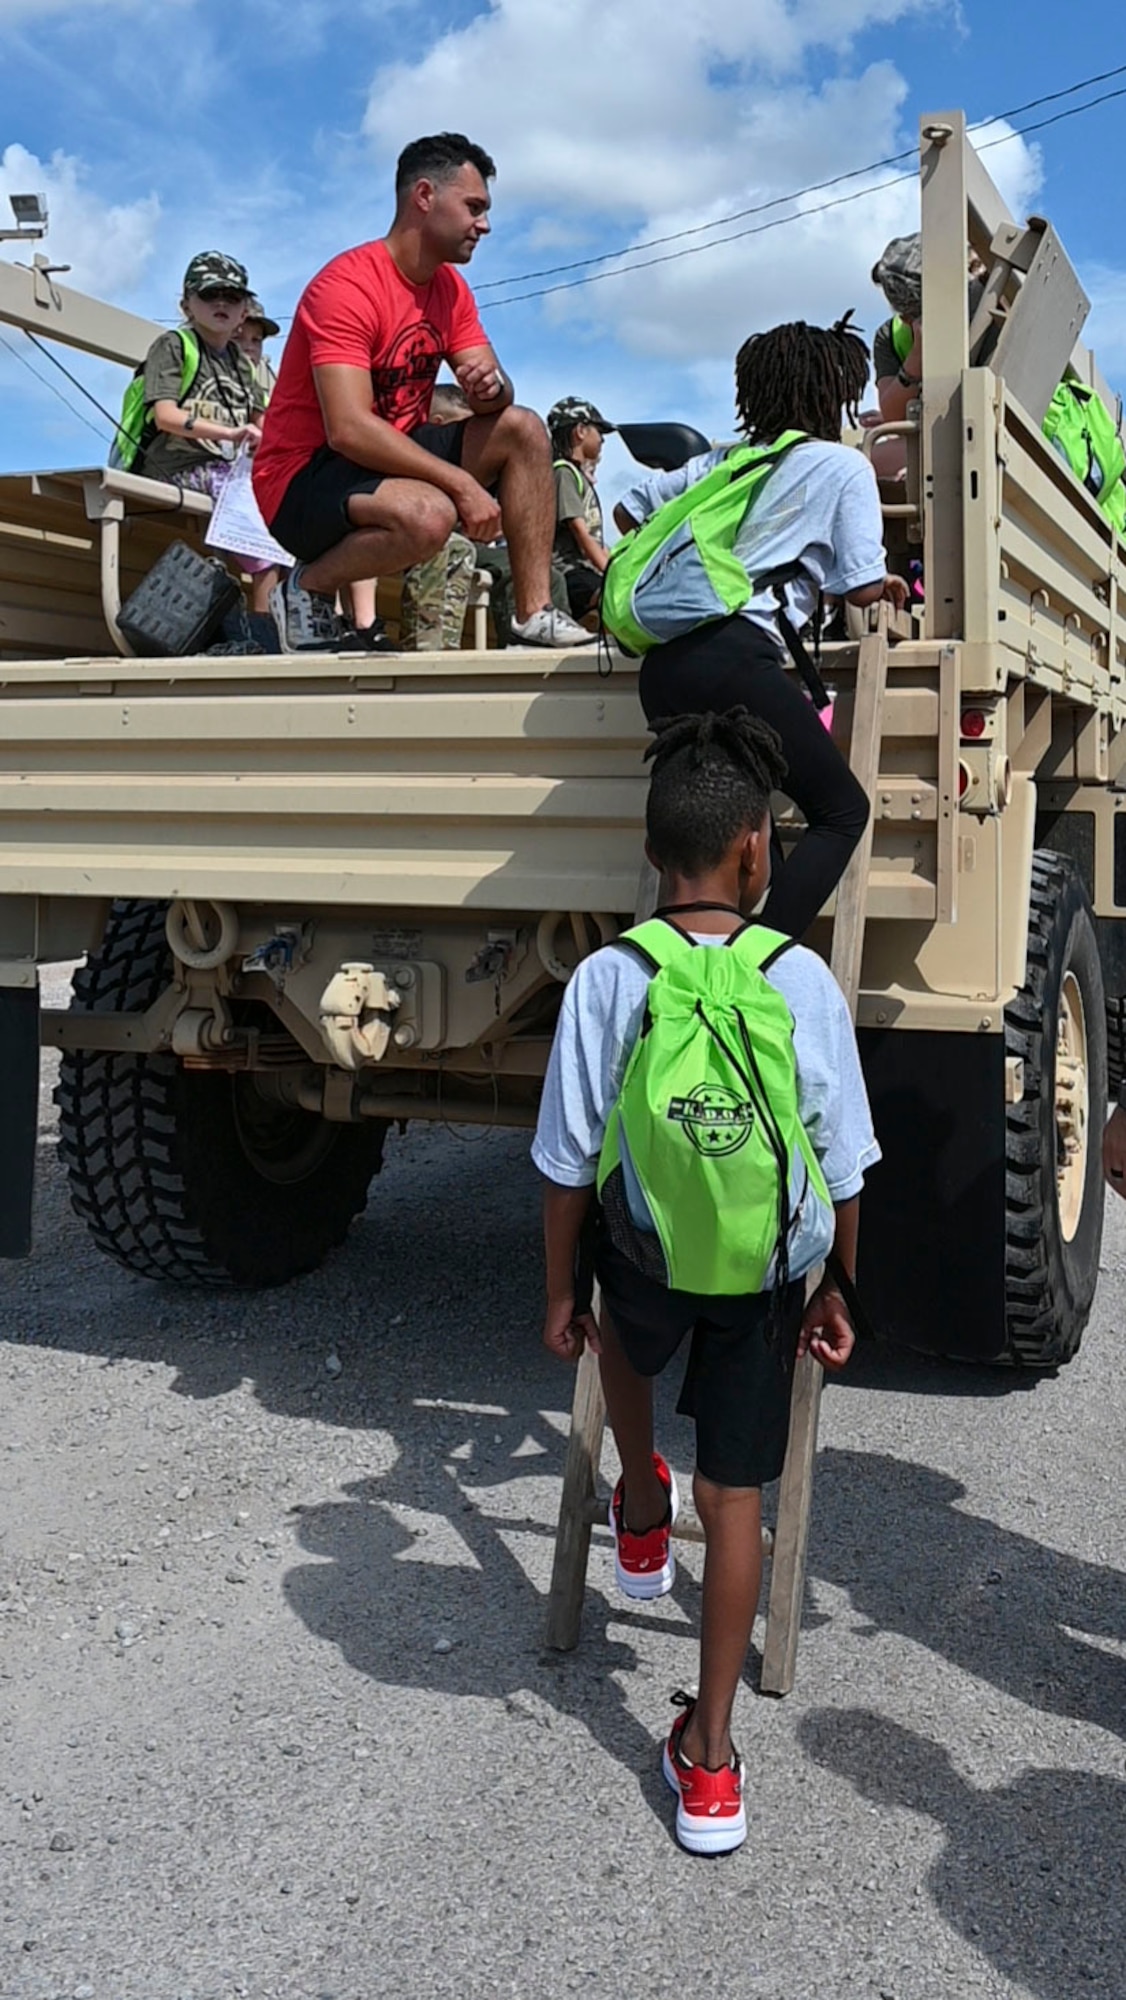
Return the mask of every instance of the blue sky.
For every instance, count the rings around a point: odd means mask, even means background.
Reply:
[[[74,267],[71,282],[158,319],[174,321],[183,268],[195,250],[216,246],[240,256],[271,313],[284,321],[306,279],[337,250],[387,227],[392,160],[405,139],[448,125],[467,130],[498,159],[493,235],[470,267],[489,331],[524,400],[542,409],[562,393],[591,395],[611,418],[683,417],[711,435],[731,428],[731,356],[745,333],[784,317],[830,318],[851,304],[870,333],[881,313],[867,274],[886,237],[916,222],[916,192],[910,182],[701,255],[525,303],[504,305],[497,281],[687,228],[897,152],[914,141],[919,113],[955,106],[982,120],[1126,59],[1126,31],[1108,3],[1072,6],[1066,40],[1044,0],[1029,0],[1014,36],[1012,8],[994,0],[656,0],[303,0],[0,0],[0,208],[10,192],[45,189],[51,205],[51,256]],[[990,152],[989,165],[1015,210],[1050,214],[1096,304],[1087,329],[1111,380],[1126,387],[1126,245],[1110,162],[1126,157],[1126,97]],[[0,468],[97,462],[98,437],[0,346]],[[68,357],[105,403],[118,405],[122,374]],[[58,380],[100,433],[103,421]],[[611,441],[607,486],[622,479]],[[27,355],[22,336],[0,327],[2,338]]]

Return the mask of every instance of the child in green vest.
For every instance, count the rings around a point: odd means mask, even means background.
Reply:
[[[622,1470],[610,1508],[618,1586],[631,1599],[649,1599],[669,1591],[675,1577],[669,1537],[679,1503],[674,1476],[653,1442],[652,1380],[692,1334],[680,1408],[696,1425],[695,1504],[707,1537],[698,1696],[673,1695],[679,1712],[663,1751],[664,1775],[677,1795],[677,1837],[691,1852],[716,1853],[736,1848],[746,1836],[742,1763],[732,1744],[731,1717],[758,1600],[761,1564],[761,1487],[779,1476],[785,1456],[794,1358],[808,1349],[825,1368],[842,1368],[854,1339],[844,1300],[828,1276],[805,1301],[805,1279],[831,1249],[850,1277],[855,1267],[859,1195],[865,1172],[879,1157],[845,1000],[821,958],[797,944],[775,952],[760,974],[790,1011],[798,1113],[829,1198],[800,1203],[788,1219],[785,1282],[764,1291],[719,1295],[672,1290],[660,1278],[661,1246],[637,1171],[618,1132],[622,1168],[594,1202],[600,1159],[631,1056],[650,1024],[650,972],[632,944],[618,940],[582,960],[564,992],[532,1153],[544,1180],[547,1305],[543,1339],[551,1353],[573,1362],[588,1343],[597,1354]],[[657,723],[647,815],[648,855],[661,872],[661,913],[708,952],[729,946],[764,900],[770,879],[770,795],[786,775],[775,732],[742,709]],[[737,1151],[742,1142],[732,1117],[750,1112],[714,1090],[670,1102],[667,1117],[698,1116],[692,1143]],[[592,1222],[602,1309],[598,1323],[584,1304],[578,1252]]]

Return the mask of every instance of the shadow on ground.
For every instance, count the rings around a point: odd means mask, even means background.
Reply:
[[[174,1368],[173,1392],[204,1402],[251,1385],[262,1406],[276,1415],[389,1434],[398,1457],[391,1471],[301,1515],[300,1538],[313,1560],[289,1577],[290,1599],[304,1621],[374,1679],[519,1700],[521,1687],[584,1719],[598,1740],[631,1770],[652,1771],[652,1742],[630,1718],[613,1676],[636,1665],[634,1648],[606,1630],[643,1633],[657,1616],[667,1634],[670,1612],[613,1611],[592,1591],[581,1650],[569,1658],[540,1651],[543,1601],[513,1549],[521,1533],[550,1537],[554,1519],[523,1520],[506,1498],[490,1520],[488,1493],[525,1478],[560,1473],[571,1377],[539,1347],[538,1191],[522,1135],[504,1132],[467,1145],[431,1132],[395,1151],[373,1188],[367,1216],[325,1271],[266,1295],[184,1293],[130,1277],[99,1256],[67,1208],[59,1170],[48,1160],[35,1258],[30,1266],[0,1266],[0,1310],[15,1342],[103,1356],[109,1370],[126,1358]],[[926,1466],[873,1453],[827,1450],[818,1459],[811,1574],[843,1589],[874,1632],[899,1632],[1034,1708],[1123,1731],[1124,1679],[1122,1663],[1090,1641],[1126,1639],[1126,1582],[1120,1572],[1069,1557],[961,1509],[958,1482]],[[1025,1386],[1028,1378],[968,1370],[914,1356],[866,1354],[858,1372],[863,1385],[991,1396]],[[410,1560],[413,1526],[399,1517],[403,1508],[444,1519],[459,1548],[451,1562]],[[660,1384],[660,1430],[678,1464],[691,1463],[691,1427],[673,1415],[679,1369]],[[675,1601],[694,1624],[697,1586],[682,1568]],[[448,1655],[433,1648],[452,1627],[457,1639]],[[338,1378],[324,1372],[328,1352],[342,1359]]]
[[[1120,1658],[1091,1641],[1126,1642],[1126,1576],[1119,1569],[1069,1556],[959,1507],[966,1490],[956,1480],[927,1466],[881,1454],[827,1448],[818,1458],[811,1574],[846,1591],[855,1609],[870,1620],[870,1633],[898,1632],[1031,1707],[1126,1734],[1126,1671]]]
[[[1037,2000],[1076,2000],[1085,1993],[1106,2000],[1122,1992],[1126,1937],[1126,1912],[1121,1893],[1121,1859],[1126,1843],[1126,1784],[1115,1778],[1073,1769],[1027,1768],[1012,1783],[981,1790],[961,1777],[946,1749],[897,1723],[863,1710],[821,1711],[804,1718],[797,1733],[802,1747],[815,1762],[848,1781],[863,1798],[884,1809],[906,1810],[934,1820],[945,1831],[945,1847],[929,1872],[928,1885],[939,1913],[1007,1978]]]

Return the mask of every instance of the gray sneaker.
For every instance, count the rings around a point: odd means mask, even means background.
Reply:
[[[586,630],[567,614],[549,605],[535,613],[522,623],[513,620],[511,629],[513,645],[563,649],[589,645],[596,642],[597,634]]]
[[[298,565],[281,579],[270,591],[269,607],[276,626],[281,650],[286,653],[334,649],[342,636],[342,623],[335,611],[332,599],[304,589],[299,581],[303,565]]]

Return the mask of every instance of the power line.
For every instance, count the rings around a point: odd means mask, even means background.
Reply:
[[[866,174],[901,164],[916,157],[918,148],[913,146],[901,152],[713,220],[618,250],[601,253],[568,263],[485,282],[475,288],[478,293],[508,285],[526,283],[541,277],[561,275],[621,256],[630,256],[707,232],[824,191]],[[1126,63],[1107,71],[976,122],[967,128],[971,131],[984,129],[1002,119],[1009,119],[1126,73]]]
[[[659,247],[723,227],[732,222],[763,213],[868,174],[917,158],[918,148],[914,146],[900,152],[788,193],[694,226],[617,250],[599,253],[563,264],[483,282],[474,288],[477,295],[506,286],[529,283],[536,278],[563,274],[617,258],[632,257],[645,250]],[[972,123],[967,129],[972,132],[982,130],[1003,119],[1011,119],[1126,73],[1125,63]],[[558,286],[484,303],[490,308],[546,295],[552,292],[574,287]],[[914,171],[861,191],[862,196],[916,177]],[[656,259],[636,266],[626,265],[604,276],[625,275],[630,268],[645,269],[665,260]],[[1071,116],[1108,100],[1106,96],[1061,115]],[[1023,129],[1030,132],[1059,121],[1053,117]],[[749,231],[716,240],[716,244],[737,240],[741,234],[759,233]],[[281,314],[282,324],[291,324],[294,314]],[[821,207],[800,212],[811,215],[821,212]],[[1005,140],[988,141],[979,151]],[[180,321],[160,320],[160,324],[172,326]],[[828,203],[820,206],[827,208],[840,204]],[[794,216],[785,216],[782,221],[794,220]],[[1107,93],[1112,97],[1122,93]]]
[[[52,394],[67,408],[70,414],[94,432],[100,442],[105,442],[101,430],[46,377],[39,372],[25,355],[7,339],[5,335],[0,332],[0,344],[22,365]],[[53,360],[53,356],[47,356]]]
[[[854,202],[917,178],[913,172],[898,175],[823,203],[787,214],[702,244],[697,244],[607,272],[591,272],[587,276],[488,302],[488,311],[624,276],[715,249]],[[1126,85],[1088,102],[985,142],[975,150],[981,152],[1079,115],[1114,99],[1126,96]],[[986,125],[997,121],[987,119]],[[795,200],[799,195],[785,198]]]
[[[54,352],[49,348],[29,329],[24,327],[26,337],[92,405],[110,425],[113,433],[125,439],[128,435],[119,422],[100,402],[87,387],[65,366]],[[90,429],[97,428],[91,424]]]

